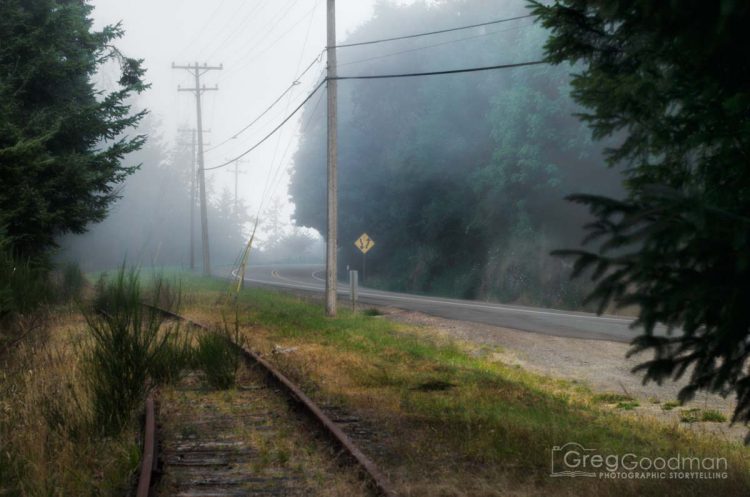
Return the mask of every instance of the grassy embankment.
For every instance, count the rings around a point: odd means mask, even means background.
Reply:
[[[384,435],[376,458],[405,495],[632,495],[746,495],[750,494],[750,450],[688,431],[675,424],[639,419],[603,407],[600,398],[583,386],[538,375],[470,354],[462,344],[444,340],[424,329],[394,323],[380,317],[342,310],[336,319],[325,318],[320,304],[266,290],[246,289],[239,298],[241,328],[250,346],[264,352],[320,402],[338,404],[363,416]],[[669,457],[679,454],[703,457],[726,457],[729,465],[727,480],[617,480],[550,478],[551,448],[574,441],[603,453]],[[223,320],[220,305],[228,283],[186,275],[182,281],[188,296],[184,312],[201,322],[214,323]],[[271,354],[274,347],[293,348],[289,353]]]

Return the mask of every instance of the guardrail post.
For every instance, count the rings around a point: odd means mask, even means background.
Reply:
[[[358,298],[358,270],[349,270],[350,290],[350,294],[352,309],[354,311],[356,310]]]

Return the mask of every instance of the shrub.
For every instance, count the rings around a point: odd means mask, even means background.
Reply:
[[[123,265],[111,281],[102,281],[98,286],[99,291],[94,301],[94,312],[86,312],[86,318],[93,340],[93,346],[86,351],[87,381],[91,395],[94,423],[105,434],[115,434],[119,432],[142,401],[154,380],[172,377],[175,373],[173,366],[165,364],[176,355],[172,349],[178,330],[178,326],[162,329],[164,318],[160,312],[142,305],[138,271],[132,270],[126,271]]]
[[[59,296],[61,301],[64,302],[76,301],[80,300],[83,289],[85,285],[85,278],[78,264],[74,262],[69,262],[64,265],[62,269],[62,276],[60,284]]]
[[[45,261],[28,258],[23,258],[14,253],[0,234],[0,320],[19,314],[24,314],[34,310],[48,298],[47,283],[48,268]]]
[[[239,366],[239,355],[236,349],[225,336],[219,333],[214,332],[204,334],[199,336],[197,348],[194,355],[194,366],[205,374],[206,381],[214,388],[227,389],[234,385],[236,373]]]

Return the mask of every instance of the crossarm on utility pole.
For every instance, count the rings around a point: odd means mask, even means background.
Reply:
[[[209,247],[206,191],[205,180],[204,147],[203,139],[201,97],[205,91],[217,91],[218,87],[208,87],[201,85],[200,78],[202,75],[211,70],[219,70],[223,69],[223,64],[219,66],[210,66],[205,63],[201,66],[197,62],[192,65],[178,65],[172,64],[172,68],[186,70],[194,76],[195,88],[184,88],[178,87],[178,91],[186,91],[193,92],[196,98],[197,140],[198,147],[197,154],[199,187],[200,193],[200,208],[202,232],[202,239],[203,271],[204,275],[211,275]]]

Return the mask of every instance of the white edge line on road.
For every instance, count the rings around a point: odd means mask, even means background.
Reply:
[[[419,296],[413,296],[405,297],[389,294],[379,294],[366,291],[361,291],[359,296],[406,301],[414,301],[426,303],[442,304],[446,304],[458,307],[465,307],[490,310],[495,311],[505,311],[537,315],[542,315],[572,318],[580,318],[598,321],[624,322],[629,323],[634,320],[624,318],[620,318],[593,316],[582,314],[574,314],[557,311],[555,312],[526,309],[499,305],[489,305],[466,302],[456,302],[449,300],[437,300]],[[311,285],[281,276],[277,271],[272,271],[272,276],[285,281],[290,282],[284,285],[302,289],[307,289],[319,291],[324,290],[318,286]],[[278,282],[268,281],[246,278],[249,281],[274,285]],[[339,290],[338,294],[347,294],[346,290]]]

